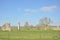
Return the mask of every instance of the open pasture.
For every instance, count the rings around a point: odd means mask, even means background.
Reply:
[[[10,31],[4,31],[0,30],[0,40],[60,40],[58,36],[58,31],[54,30],[45,30],[47,31],[43,30],[18,30],[20,31],[16,30],[13,30],[9,32]]]

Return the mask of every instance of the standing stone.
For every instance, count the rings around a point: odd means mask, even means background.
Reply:
[[[18,30],[20,30],[20,22],[18,22]]]
[[[3,31],[7,30],[5,31],[11,31],[11,28],[10,23],[5,23],[2,28]]]

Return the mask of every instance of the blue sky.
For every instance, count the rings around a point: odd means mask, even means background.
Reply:
[[[52,25],[60,25],[60,0],[0,0],[0,25],[2,25],[6,22],[10,22],[12,26],[13,25],[16,25],[17,27],[19,20],[22,26],[23,26],[26,21],[28,21],[31,26],[31,24],[34,25],[38,24],[38,23],[41,18],[47,17],[52,19],[53,23]]]

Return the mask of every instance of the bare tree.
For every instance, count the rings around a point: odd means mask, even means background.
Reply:
[[[41,19],[40,20],[39,24],[45,26],[45,30],[47,28],[50,23],[52,23],[51,19],[46,17]]]
[[[33,27],[35,26],[31,25],[29,26]]]
[[[34,26],[32,25],[30,25],[31,30]]]
[[[28,22],[25,22],[25,25],[24,25],[27,30],[29,25]]]

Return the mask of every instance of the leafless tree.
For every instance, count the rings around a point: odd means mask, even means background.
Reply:
[[[27,23],[26,21],[24,26],[27,30],[29,26],[28,22]]]
[[[41,19],[40,18],[39,24],[45,26],[45,30],[47,28],[50,23],[52,23],[51,19],[46,17]]]

